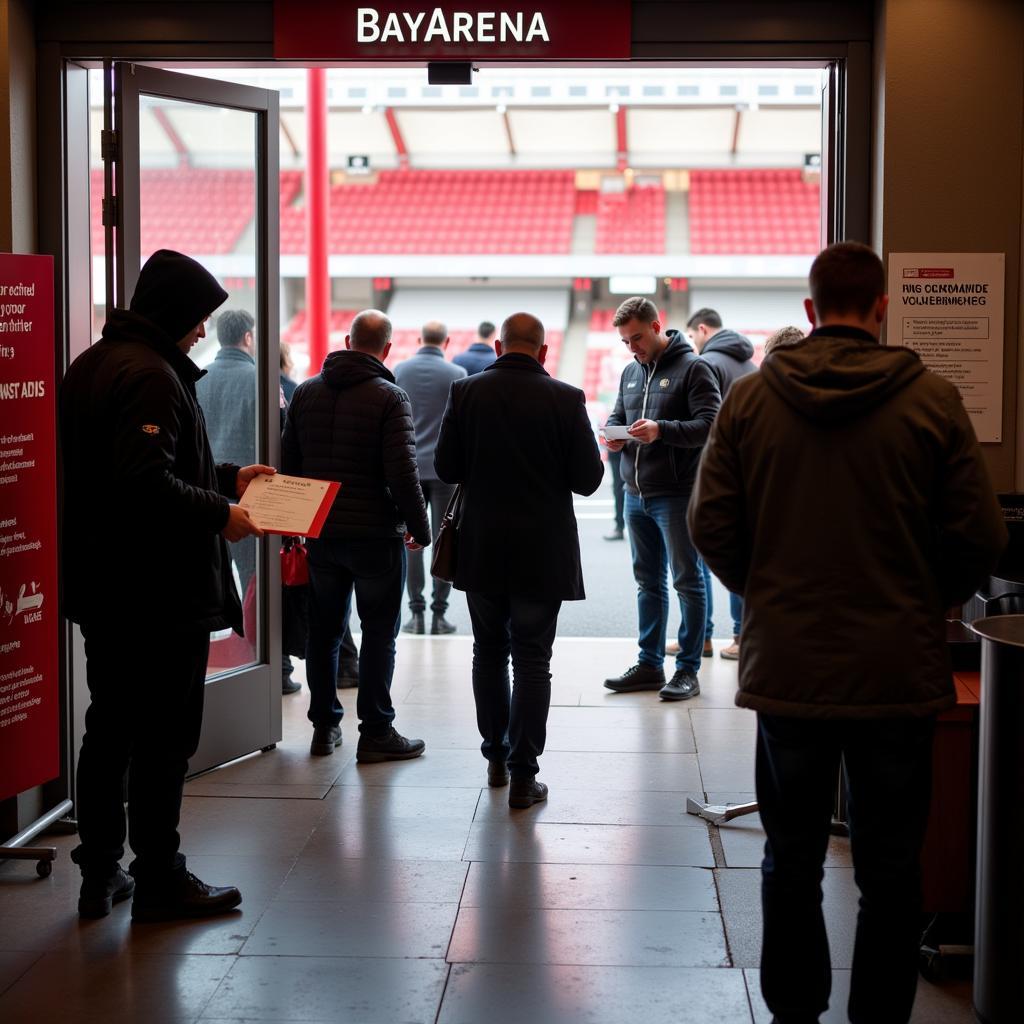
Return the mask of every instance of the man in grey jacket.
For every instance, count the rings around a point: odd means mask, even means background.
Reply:
[[[745,336],[724,327],[720,313],[705,306],[697,311],[688,319],[686,333],[704,360],[710,365],[718,380],[723,402],[734,381],[757,371],[757,366],[753,363],[754,346]],[[730,613],[733,624],[733,642],[722,650],[721,655],[725,660],[738,660],[743,608],[742,595],[730,592]],[[705,652],[707,655],[713,633],[713,611],[711,574],[705,562],[703,569],[707,601],[707,613],[705,631]]]
[[[438,479],[434,466],[435,449],[452,382],[468,376],[466,370],[447,361],[444,354],[449,342],[447,327],[439,321],[430,321],[423,326],[419,340],[420,346],[414,356],[397,365],[394,372],[396,384],[406,392],[411,402],[415,432],[416,456],[422,490],[430,512],[432,534],[435,539],[455,487]],[[425,575],[423,550],[409,551],[407,587],[411,617],[402,628],[405,633],[420,634],[425,633]],[[445,619],[452,584],[435,578],[433,582],[431,634],[451,634],[457,629]]]
[[[973,429],[954,385],[927,370],[912,350],[877,344],[888,301],[882,263],[869,248],[844,242],[822,251],[812,266],[806,311],[815,329],[805,341],[775,351],[760,371],[734,384],[711,431],[688,516],[695,545],[725,585],[746,599],[737,704],[757,711],[756,791],[767,839],[762,867],[763,939],[761,989],[777,1024],[816,1021],[829,1005],[831,971],[821,904],[822,869],[841,757],[847,770],[849,823],[860,902],[848,1012],[853,1024],[906,1023],[914,1004],[920,928],[920,851],[929,814],[934,716],[956,702],[944,626],[944,611],[968,598],[993,569],[1007,534]]]

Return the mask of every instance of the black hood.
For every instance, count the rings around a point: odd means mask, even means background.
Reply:
[[[669,359],[674,358],[687,352],[693,352],[694,348],[685,335],[681,332],[675,329],[670,329],[665,332],[665,337],[669,339],[669,344],[656,362],[660,365]]]
[[[202,322],[228,298],[228,294],[205,268],[189,257],[171,250],[161,249],[154,253],[142,267],[130,305],[130,310],[144,317],[165,333],[173,343],[177,343]]]
[[[143,343],[156,351],[171,364],[182,379],[193,383],[206,374],[207,370],[202,370],[171,340],[170,336],[147,318],[131,310],[115,309],[105,323],[101,333],[102,342],[115,344],[125,342]]]
[[[916,353],[903,347],[882,346],[861,331],[829,334],[827,327],[795,345],[779,347],[762,364],[761,372],[770,387],[786,402],[807,418],[821,422],[841,422],[863,415],[888,400],[924,372],[925,368]]]
[[[325,360],[321,372],[326,383],[339,390],[344,390],[373,379],[382,379],[394,383],[395,379],[390,370],[377,358],[367,353],[349,350],[330,353]]]
[[[750,340],[734,331],[728,329],[724,329],[719,331],[708,340],[701,351],[702,356],[714,352],[719,352],[731,357],[739,362],[749,361],[754,356],[754,347]]]

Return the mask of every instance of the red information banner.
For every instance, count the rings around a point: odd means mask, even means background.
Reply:
[[[280,59],[397,60],[629,60],[631,48],[631,0],[527,0],[521,3],[504,0],[462,0],[456,3],[349,3],[336,0],[274,0],[274,57]]]
[[[53,258],[46,256],[0,254],[0,799],[5,799],[57,777],[60,770],[56,468],[55,364],[53,306]]]

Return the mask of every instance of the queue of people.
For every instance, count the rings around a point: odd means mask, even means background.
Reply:
[[[927,370],[911,350],[878,345],[887,302],[882,261],[866,246],[842,242],[821,252],[809,272],[808,335],[791,328],[774,336],[760,372],[751,372],[746,346],[706,309],[681,332],[666,328],[650,300],[632,297],[620,306],[613,321],[634,359],[623,374],[606,447],[620,453],[639,616],[638,662],[604,684],[613,692],[656,690],[665,702],[695,698],[708,618],[704,563],[742,603],[737,704],[757,712],[756,789],[764,827],[762,992],[777,1024],[816,1020],[828,1005],[830,974],[820,888],[839,759],[846,763],[852,854],[861,897],[851,984],[851,1021],[908,1020],[916,986],[921,847],[927,820],[934,717],[956,701],[944,632],[945,609],[967,600],[992,570],[1007,539],[1000,510],[971,425],[955,387]],[[509,788],[509,806],[525,808],[549,796],[539,775],[551,690],[550,658],[562,601],[585,598],[572,496],[594,493],[604,471],[581,391],[547,375],[544,325],[525,312],[503,322],[490,365],[475,373],[446,369],[446,402],[413,398],[421,384],[440,389],[445,326],[426,324],[420,352],[393,374],[386,366],[392,324],[382,312],[366,309],[318,374],[297,387],[286,410],[281,467],[285,473],[343,482],[320,537],[309,541],[310,623],[307,653],[313,755],[330,755],[341,741],[337,662],[353,596],[363,628],[358,670],[359,762],[419,758],[426,744],[398,733],[390,693],[409,557],[433,540],[423,480],[460,491],[459,547],[453,586],[466,592],[474,632],[472,684],[488,785]],[[163,249],[144,265],[129,310],[113,311],[100,341],[71,364],[59,397],[64,474],[64,611],[83,627],[91,701],[78,771],[80,915],[100,918],[130,896],[134,921],[205,916],[239,905],[237,888],[209,886],[187,871],[177,829],[186,765],[198,742],[210,629],[242,626],[227,544],[261,533],[236,500],[265,465],[215,464],[197,395],[202,374],[187,356],[227,294],[198,263]],[[664,674],[670,573],[682,615],[673,675]],[[128,773],[127,827],[135,857],[128,874],[120,866],[126,830],[121,784]],[[434,589],[433,624],[444,623],[444,589]],[[94,541],[113,530],[120,540],[113,550]],[[435,442],[431,466],[418,449]]]

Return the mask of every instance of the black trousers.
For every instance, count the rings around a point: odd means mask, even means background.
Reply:
[[[159,886],[184,870],[178,830],[183,787],[188,761],[197,748],[201,732],[209,633],[204,630],[171,631],[157,627],[140,628],[84,623],[87,678],[91,701],[85,717],[85,733],[78,763],[76,808],[81,844],[72,855],[85,876],[110,876],[123,855],[126,833],[136,858],[129,869],[141,884]],[[126,773],[128,782],[127,830],[123,802],[123,786]]]
[[[766,1002],[780,1024],[816,1022],[829,1005],[831,966],[822,908],[821,884],[840,758],[844,758],[848,782],[848,812],[855,878],[860,894],[848,1014],[852,1024],[905,1024],[910,1018],[917,984],[921,905],[920,854],[929,812],[934,719],[810,720],[759,714],[756,765],[757,798],[767,838],[762,869],[763,936],[760,985]]]
[[[467,598],[474,634],[472,677],[478,725],[483,741],[480,749],[487,760],[507,761],[511,775],[516,778],[532,778],[538,771],[538,757],[544,750],[551,689],[550,661],[561,601],[536,601],[505,595],[491,595],[469,592]],[[508,665],[511,654],[514,673],[514,687],[510,688]]]
[[[443,518],[456,487],[437,480],[421,480],[421,485],[430,513],[432,539],[436,540]],[[424,612],[426,607],[424,595],[425,583],[425,553],[423,549],[408,552],[408,565],[407,584],[410,612]],[[446,581],[432,577],[432,596],[431,609],[434,615],[444,615],[447,609],[452,585]]]

